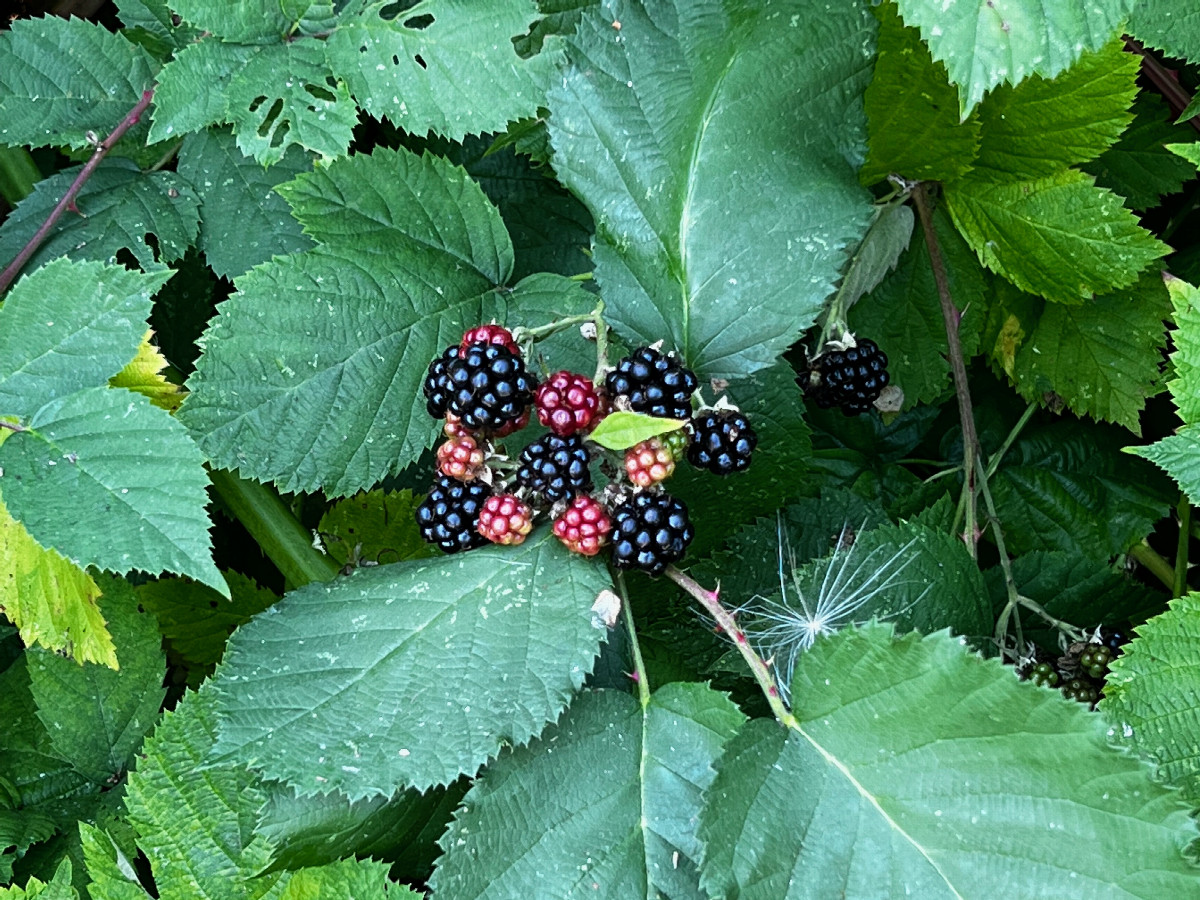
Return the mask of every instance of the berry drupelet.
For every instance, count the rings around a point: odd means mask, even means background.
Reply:
[[[669,564],[681,559],[694,536],[687,508],[683,502],[665,493],[638,492],[615,507],[613,511],[612,560],[615,567],[623,569],[637,568],[652,575],[661,574]]]
[[[620,361],[614,370],[605,377],[605,388],[610,398],[625,396],[632,410],[660,418],[686,419],[691,415],[691,398],[698,386],[697,377],[692,371],[684,367],[671,355],[665,355],[651,347],[642,347]]]
[[[532,509],[513,494],[502,494],[488,497],[481,510],[477,527],[478,533],[491,542],[504,545],[515,545],[523,542],[532,529]]]
[[[499,429],[511,422],[519,421],[532,401],[536,380],[526,369],[521,359],[500,344],[470,344],[465,351],[454,348],[458,355],[446,364],[445,375],[449,390],[447,411],[459,417],[467,430]]]
[[[612,528],[612,521],[601,503],[594,497],[585,495],[576,497],[564,512],[554,521],[553,530],[555,534],[570,551],[589,557],[597,555],[607,541]]]
[[[582,437],[578,434],[563,438],[553,434],[548,434],[528,445],[519,456],[519,466],[516,477],[516,482],[550,503],[571,498],[592,489],[592,481],[589,469],[590,456]]]
[[[535,405],[539,421],[557,435],[565,437],[580,431],[587,431],[603,417],[604,403],[596,391],[592,381],[584,376],[566,371],[555,372],[536,390]]]
[[[459,346],[460,352],[465,353],[468,347],[474,344],[492,344],[502,346],[515,356],[521,356],[519,347],[510,331],[504,327],[494,324],[486,324],[471,328],[464,335]]]
[[[625,452],[624,463],[627,476],[636,487],[647,488],[663,481],[672,475],[675,469],[675,460],[673,454],[663,441],[658,438],[651,438],[639,443]]]
[[[751,463],[752,455],[758,441],[757,435],[744,414],[734,410],[709,410],[696,415],[692,421],[692,437],[687,449],[687,459],[695,467],[705,469],[719,475],[727,475],[746,469]]]
[[[432,418],[439,419],[447,415],[450,398],[450,387],[447,370],[450,363],[458,358],[460,348],[453,346],[445,349],[445,351],[429,365],[423,387],[427,411]]]
[[[479,482],[464,483],[447,476],[441,476],[435,481],[428,495],[416,509],[416,519],[422,538],[427,542],[436,544],[447,553],[453,553],[485,545],[486,541],[476,530],[484,503],[491,493],[491,488]]]

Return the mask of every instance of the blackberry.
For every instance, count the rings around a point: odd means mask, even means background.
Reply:
[[[423,387],[423,392],[426,399],[426,407],[429,415],[436,419],[446,416],[450,399],[450,386],[447,369],[450,363],[458,358],[459,350],[458,346],[450,346],[429,365]]]
[[[435,481],[429,493],[416,510],[416,519],[422,538],[427,542],[436,544],[447,553],[453,553],[485,545],[488,541],[476,531],[483,504],[491,493],[491,488],[479,482],[464,483],[443,475]]]
[[[519,455],[519,466],[516,479],[519,484],[552,503],[561,500],[568,499],[591,490],[593,485],[589,468],[589,455],[582,436],[577,434],[563,437],[550,433],[528,445]]]
[[[1032,667],[1025,677],[1030,680],[1039,685],[1053,687],[1057,685],[1059,681],[1059,675],[1051,664],[1043,662]]]
[[[692,420],[692,437],[687,449],[687,459],[694,466],[722,475],[744,470],[749,466],[758,438],[746,417],[741,412],[730,410],[702,412]]]
[[[464,334],[459,346],[461,352],[465,352],[471,344],[496,344],[506,347],[513,355],[520,356],[520,349],[509,330],[493,323],[486,325],[480,325],[470,329]]]
[[[638,492],[618,505],[613,511],[612,560],[615,567],[624,569],[638,568],[652,575],[661,574],[669,564],[679,560],[684,554],[694,535],[687,508],[683,502],[665,493]]]
[[[627,396],[631,410],[657,417],[679,419],[687,419],[691,413],[691,397],[698,386],[698,379],[692,371],[684,367],[672,356],[663,354],[649,347],[642,347],[620,361],[614,370],[606,376],[605,385],[608,395],[612,398]]]
[[[1111,649],[1106,644],[1089,644],[1080,655],[1079,660],[1080,669],[1094,679],[1102,681],[1108,670],[1108,666],[1114,655]]]
[[[820,408],[840,407],[845,415],[850,416],[868,411],[891,380],[887,370],[888,358],[871,339],[858,339],[855,347],[827,352],[810,364],[819,372],[820,380],[812,392]]]
[[[447,362],[445,375],[449,388],[447,411],[461,418],[463,426],[469,430],[496,429],[520,419],[532,401],[537,382],[526,370],[523,361],[500,344],[471,344],[464,352],[454,347],[457,356]]]

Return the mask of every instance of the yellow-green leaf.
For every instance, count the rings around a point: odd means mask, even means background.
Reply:
[[[149,342],[153,332],[148,331],[138,349],[137,354],[119,373],[111,378],[109,383],[113,387],[124,388],[147,396],[154,405],[173,413],[177,410],[185,395],[181,386],[171,383],[163,376],[162,371],[168,364],[158,347]]]
[[[616,411],[601,421],[589,436],[592,441],[610,450],[624,450],[650,438],[683,428],[685,420],[654,417],[640,413],[625,411]]]

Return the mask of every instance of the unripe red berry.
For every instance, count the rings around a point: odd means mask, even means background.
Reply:
[[[625,456],[625,467],[628,478],[636,486],[646,488],[663,481],[673,473],[675,468],[675,460],[669,449],[659,438],[655,437],[642,442],[627,450]]]
[[[470,435],[464,435],[445,442],[437,450],[438,469],[442,474],[465,482],[474,480],[482,469],[484,461],[484,453]]]
[[[605,405],[591,380],[582,375],[560,370],[540,385],[535,394],[535,405],[540,422],[557,435],[565,437],[580,431],[587,431],[597,423],[604,414]]]
[[[575,498],[570,505],[555,521],[553,525],[554,534],[571,550],[585,556],[595,556],[606,543],[612,528],[611,519],[600,502],[592,496],[582,495]]]
[[[496,324],[478,325],[470,329],[465,333],[460,344],[460,352],[464,352],[469,345],[477,343],[488,344],[495,344],[504,346],[514,355],[520,357],[520,349],[509,330]]]
[[[506,545],[521,544],[532,529],[532,509],[513,494],[503,494],[489,497],[481,510],[477,529],[478,533],[494,543]]]

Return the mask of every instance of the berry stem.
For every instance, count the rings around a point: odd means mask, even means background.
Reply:
[[[1179,525],[1179,532],[1172,590],[1172,597],[1177,598],[1182,596],[1188,592],[1187,580],[1190,533],[1191,507],[1187,494],[1182,494],[1178,505]]]
[[[593,381],[597,385],[602,384],[608,367],[608,327],[603,316],[605,305],[603,300],[598,300],[597,307],[593,312],[592,321],[596,330],[596,343],[597,365]]]
[[[66,210],[74,207],[76,197],[104,158],[121,137],[134,125],[138,123],[142,114],[148,107],[153,97],[153,90],[145,90],[139,101],[111,133],[96,146],[92,155],[69,188],[42,225],[18,254],[0,274],[0,294],[4,293],[53,228]]]
[[[1162,65],[1160,61],[1138,41],[1128,36],[1125,39],[1125,48],[1128,52],[1142,56],[1142,71],[1168,103],[1176,117],[1181,114],[1190,106],[1192,98],[1179,82],[1176,73]],[[1187,121],[1195,130],[1200,131],[1200,117],[1193,117]]]
[[[637,683],[639,701],[643,709],[647,708],[651,699],[651,693],[646,670],[638,639],[623,572],[618,569],[615,573],[615,582],[621,601],[624,619],[633,658],[634,668],[633,678]]]
[[[931,264],[939,296],[947,338],[950,361],[964,437],[964,481],[963,494],[960,504],[965,517],[963,537],[972,558],[976,558],[979,535],[977,524],[976,491],[976,461],[979,449],[965,364],[959,334],[960,314],[952,299],[944,262],[933,221],[927,182],[920,182],[913,188],[912,193],[930,256]]]
[[[745,660],[763,692],[770,707],[778,721],[786,727],[799,729],[798,722],[782,700],[778,687],[769,667],[751,646],[748,639],[734,617],[720,602],[719,588],[709,591],[675,566],[669,565],[664,573],[681,588],[699,602],[729,638]]]
[[[984,480],[990,479],[997,471],[1004,455],[1005,455],[1038,408],[1037,402],[1031,402],[1025,411],[1009,433],[1000,447],[991,457],[984,472]]]
[[[1174,590],[1174,569],[1171,564],[1151,547],[1144,538],[1140,543],[1134,545],[1127,551],[1129,556],[1145,567],[1152,574],[1161,581],[1168,590]]]

